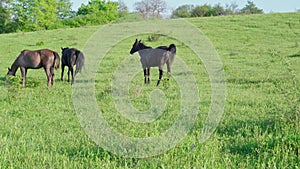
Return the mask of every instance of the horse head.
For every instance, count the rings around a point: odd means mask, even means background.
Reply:
[[[70,48],[68,47],[64,48],[62,47],[61,46],[62,54]]]
[[[7,75],[11,75],[15,76],[15,73],[17,72],[12,71],[11,67],[10,69],[9,67],[8,70]]]
[[[136,52],[140,50],[140,46],[141,40],[137,41],[139,40],[137,38],[136,41],[134,43],[130,52],[130,54],[134,54]]]

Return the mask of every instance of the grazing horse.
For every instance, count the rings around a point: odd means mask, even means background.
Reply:
[[[64,71],[64,67],[67,66],[68,66],[68,82],[70,82],[70,74],[71,72],[72,79],[72,83],[70,84],[74,84],[75,75],[78,73],[82,71],[81,70],[84,65],[84,55],[82,52],[75,48],[70,48],[66,47],[68,48],[61,48],[62,50],[62,65],[61,80],[63,80]],[[76,65],[76,67],[75,74],[73,72],[73,66]]]
[[[22,87],[25,87],[25,83],[27,71],[29,69],[37,69],[44,68],[45,71],[48,79],[48,87],[54,84],[54,68],[57,69],[59,68],[60,60],[59,54],[54,51],[47,49],[43,49],[39,50],[23,50],[20,54],[16,59],[12,65],[10,69],[9,67],[7,75],[11,75],[15,76],[17,69],[20,67],[21,72],[22,76]]]
[[[163,75],[163,68],[164,64],[167,64],[167,69],[168,73],[171,73],[171,66],[173,62],[176,52],[176,46],[172,43],[169,47],[165,46],[160,46],[156,48],[152,49],[154,48],[145,45],[140,41],[136,40],[134,43],[130,52],[130,54],[132,54],[136,52],[138,52],[140,56],[140,60],[144,71],[144,80],[145,84],[150,82],[150,67],[156,67],[156,65],[159,69],[159,79],[157,83],[157,87],[160,83],[161,79]]]

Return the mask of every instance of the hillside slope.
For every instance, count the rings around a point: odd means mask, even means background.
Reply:
[[[226,75],[227,97],[224,114],[221,122],[214,134],[207,142],[200,144],[198,140],[201,133],[203,114],[199,114],[199,121],[182,142],[165,154],[145,159],[127,158],[119,157],[102,149],[89,138],[81,127],[72,103],[72,88],[70,84],[60,81],[60,70],[56,71],[56,85],[50,89],[46,88],[46,77],[43,70],[29,70],[26,90],[20,88],[20,71],[10,84],[6,78],[7,69],[22,50],[27,49],[50,48],[60,53],[60,48],[68,46],[83,49],[86,42],[100,27],[88,27],[26,33],[0,34],[0,168],[195,168],[299,168],[300,150],[300,59],[300,13],[279,14],[216,17],[204,18],[191,18],[186,20],[201,30],[211,41],[218,53],[223,63]],[[97,98],[99,102],[99,106],[109,117],[111,113],[108,107],[114,104],[107,99],[111,94],[111,67],[116,67],[121,59],[117,57],[114,52],[128,53],[136,37],[130,37],[108,51],[107,63],[103,70],[98,70]],[[203,79],[209,79],[202,64],[197,61],[190,60],[191,67],[200,67],[197,78],[201,91],[210,90],[206,83],[201,81],[203,72]],[[177,98],[180,94],[176,85],[171,83],[174,89],[159,87],[162,91],[169,91],[165,96]],[[144,107],[149,96],[133,89],[133,97],[143,95],[141,101],[137,100],[137,107]],[[181,52],[190,50],[178,41],[178,57],[184,57]],[[134,82],[132,89],[140,87],[143,76],[141,72]],[[148,44],[154,45],[175,41],[162,36],[157,42]],[[160,128],[150,125],[152,133],[156,134],[164,130],[164,125]],[[109,122],[119,128],[124,127],[124,120],[114,121]],[[206,111],[209,107],[210,98],[206,97],[202,103]],[[132,123],[128,133],[140,133]],[[157,89],[154,85],[144,89],[147,91]],[[157,72],[150,76],[156,82]],[[140,35],[146,39],[148,35]],[[150,133],[142,133],[146,137]]]

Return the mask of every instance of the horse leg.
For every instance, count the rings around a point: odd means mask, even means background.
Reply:
[[[27,69],[23,67],[20,67],[22,76],[22,87],[24,88],[25,87],[25,83],[26,79]]]
[[[70,82],[70,69],[72,68],[68,67],[68,82]]]
[[[147,75],[147,69],[148,68],[144,69],[144,82],[146,85],[147,81],[146,79]]]
[[[163,70],[161,69],[159,69],[159,79],[157,83],[157,87],[159,85],[163,75]]]
[[[50,68],[45,68],[47,67],[44,68],[48,81],[48,87],[50,87],[51,81],[51,73]]]
[[[63,80],[63,78],[65,65],[62,65],[61,80],[62,82]]]
[[[72,66],[71,70],[72,82],[71,84],[74,84],[74,70]]]
[[[150,84],[150,66],[147,70],[147,75],[148,77],[147,81],[148,79],[148,84]]]
[[[168,81],[171,73],[171,63],[168,63],[167,61],[167,68],[168,76],[167,74],[167,79]]]
[[[54,85],[54,67],[52,67],[50,68],[51,78],[51,85]]]

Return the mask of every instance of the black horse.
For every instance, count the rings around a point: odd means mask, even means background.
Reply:
[[[62,50],[62,65],[61,80],[63,80],[64,71],[64,67],[67,66],[68,66],[68,82],[70,82],[70,74],[71,72],[72,79],[72,83],[70,84],[74,84],[75,75],[80,72],[81,72],[82,69],[84,65],[84,54],[79,50],[75,48],[70,48],[66,47],[68,48],[61,48]],[[73,68],[75,64],[76,66],[75,74]]]
[[[59,68],[60,60],[58,53],[48,49],[44,49],[40,50],[33,50],[35,51],[27,50],[23,50],[20,54],[16,59],[12,65],[10,69],[9,67],[7,75],[11,75],[15,76],[16,70],[20,67],[21,72],[22,76],[22,87],[25,87],[25,82],[27,73],[27,69],[35,69],[44,68],[45,71],[48,79],[48,87],[54,84],[54,68],[58,69]]]

